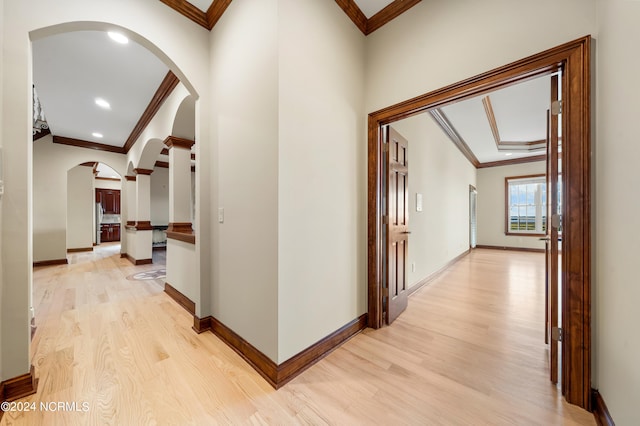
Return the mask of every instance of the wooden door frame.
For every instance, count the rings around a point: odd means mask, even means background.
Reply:
[[[564,142],[562,159],[563,181],[563,255],[562,259],[563,293],[563,394],[568,402],[590,410],[591,358],[591,192],[590,146],[591,138],[591,36],[581,38],[468,79],[396,104],[369,114],[368,125],[368,326],[374,328],[383,327],[381,276],[381,234],[382,221],[381,190],[381,126],[422,113],[428,110],[488,92],[562,69],[563,127]]]

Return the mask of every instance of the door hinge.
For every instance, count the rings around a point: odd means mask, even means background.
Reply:
[[[389,222],[389,217],[387,215],[383,215],[382,218],[382,223],[384,224],[388,224]]]
[[[556,341],[561,342],[563,341],[563,329],[558,327],[552,327],[551,334],[552,339]]]
[[[389,295],[389,289],[385,287],[383,287],[382,290],[382,297],[388,297]]]
[[[389,143],[385,142],[383,144],[383,149],[384,153],[388,153],[389,151]]]
[[[551,111],[552,115],[558,115],[562,113],[562,101],[560,100],[556,100],[558,101],[553,101],[551,105]]]
[[[561,215],[559,214],[553,214],[551,217],[551,226],[555,229],[559,229],[561,221]]]

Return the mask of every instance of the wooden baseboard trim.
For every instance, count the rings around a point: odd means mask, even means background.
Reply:
[[[220,321],[213,317],[208,317],[211,325],[210,330],[214,334],[224,342],[239,355],[261,375],[272,386],[277,389],[277,364],[248,342]]]
[[[67,253],[86,252],[93,251],[93,247],[86,247],[84,248],[69,248],[67,249]]]
[[[126,253],[120,253],[120,258],[128,258],[128,254]]]
[[[35,376],[35,371],[33,365],[31,365],[29,373],[24,374],[14,378],[2,381],[0,385],[0,397],[2,402],[15,400],[37,393],[37,388],[38,380]]]
[[[591,405],[596,422],[600,426],[615,426],[615,422],[613,420],[611,416],[604,400],[598,390],[591,388]]]
[[[182,293],[167,282],[165,282],[165,287],[164,289],[165,293],[175,301],[192,315],[195,316],[195,307],[196,307],[195,303]]]
[[[121,257],[125,257],[133,264],[137,266],[139,265],[152,264],[152,259],[136,259],[129,254],[125,253],[127,254],[121,253]]]
[[[210,331],[224,342],[239,355],[267,381],[273,388],[278,389],[312,366],[359,332],[366,328],[368,319],[365,313],[281,364],[277,364],[248,342],[224,324],[212,316],[201,318],[194,316],[193,330],[198,333]]]
[[[469,254],[472,249],[467,249],[469,250],[465,251],[451,260],[441,268],[427,276],[416,284],[409,288],[408,293],[410,297],[412,295],[421,288],[429,283],[442,273],[447,269]]]
[[[194,324],[192,328],[196,333],[200,334],[206,331],[211,331],[212,327],[211,324],[212,318],[213,317],[209,316],[202,318],[200,318],[194,315]]]
[[[481,245],[476,245],[476,248],[483,249],[504,250],[529,252],[544,253],[546,249],[528,248],[513,247],[503,246]]]
[[[64,265],[68,264],[68,260],[65,258],[63,259],[56,259],[52,260],[40,261],[33,262],[33,267],[51,266],[54,265]]]
[[[152,249],[152,251],[166,251],[167,249],[167,247],[165,246],[153,246]]]
[[[310,367],[325,357],[355,335],[366,328],[368,321],[368,314],[365,313],[345,325],[283,363],[278,365],[277,372],[277,381],[276,388],[281,387]]]

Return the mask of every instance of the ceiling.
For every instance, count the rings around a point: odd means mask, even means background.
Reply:
[[[354,0],[357,5],[367,18],[370,18],[387,6],[393,2],[393,0]]]
[[[447,120],[450,126],[467,146],[480,163],[487,163],[541,155],[546,154],[545,147],[547,128],[547,111],[550,107],[551,77],[547,75],[504,88],[493,92],[448,105],[431,112],[439,114]],[[493,114],[487,112],[487,104],[489,104]],[[435,120],[442,126],[440,119]],[[444,131],[451,137],[450,132]]]
[[[106,32],[90,31],[80,31],[56,35],[33,42],[33,81],[51,131],[53,135],[119,147],[123,146],[168,72],[168,67],[145,48],[130,40],[127,44],[120,44],[112,40]],[[95,104],[95,98],[102,98],[110,104],[109,110]],[[94,136],[93,133],[103,134],[102,138]]]

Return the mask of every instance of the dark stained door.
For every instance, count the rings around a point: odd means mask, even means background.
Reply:
[[[387,184],[386,247],[387,285],[383,293],[387,324],[391,323],[407,308],[408,285],[407,278],[408,229],[408,141],[392,128],[388,127],[386,133],[385,154],[387,177]]]
[[[561,224],[561,210],[558,196],[559,166],[559,122],[560,112],[558,76],[554,74],[551,78],[551,110],[549,114],[549,131],[547,149],[547,184],[546,257],[547,275],[546,279],[548,287],[547,296],[547,328],[546,333],[549,337],[550,379],[554,384],[558,382],[559,370],[558,353],[559,341],[561,337],[561,319],[559,313],[559,284],[560,263],[559,258],[560,252],[559,247],[560,243],[559,232]]]

